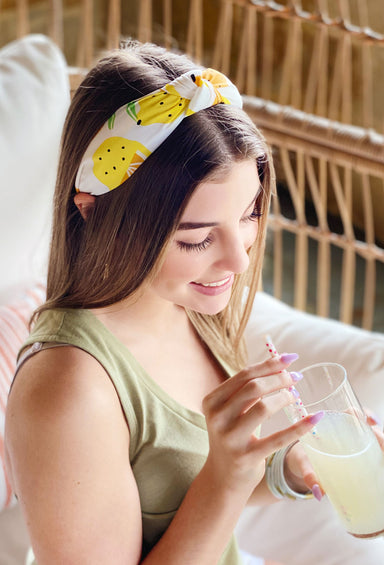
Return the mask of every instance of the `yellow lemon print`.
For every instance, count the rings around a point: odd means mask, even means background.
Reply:
[[[144,145],[139,142],[115,136],[107,139],[99,146],[92,157],[94,165],[93,170],[95,177],[103,184],[111,190],[122,184],[142,163],[151,153]]]
[[[136,115],[137,119],[137,124],[144,126],[157,123],[170,123],[177,119],[181,113],[183,113],[189,102],[189,100],[180,96],[180,95],[173,86],[167,85],[164,90],[144,98],[140,100],[139,104],[140,108]]]

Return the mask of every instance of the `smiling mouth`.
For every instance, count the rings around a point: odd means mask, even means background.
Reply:
[[[224,285],[228,283],[232,276],[231,274],[230,276],[226,277],[226,278],[219,281],[207,283],[193,283],[200,285],[204,287],[219,287]]]

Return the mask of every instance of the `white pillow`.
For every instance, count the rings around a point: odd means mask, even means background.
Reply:
[[[384,414],[384,334],[366,331],[337,321],[319,317],[299,311],[260,291],[256,296],[251,316],[246,331],[246,336],[250,363],[260,361],[267,357],[264,335],[269,334],[279,353],[288,352],[296,352],[301,357],[291,366],[294,371],[309,365],[323,361],[336,362],[346,367],[351,382],[362,404],[371,409],[384,421]]]
[[[21,290],[26,288],[45,273],[50,232],[50,220],[60,141],[63,124],[70,100],[70,92],[65,60],[60,50],[48,37],[41,35],[31,35],[9,44],[0,50],[0,192],[2,204],[0,208],[0,263],[1,267],[0,288],[0,304],[4,304]]]

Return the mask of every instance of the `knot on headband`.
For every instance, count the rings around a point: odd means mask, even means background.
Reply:
[[[116,188],[129,178],[151,153],[173,132],[183,119],[203,109],[222,103],[242,107],[242,99],[237,89],[226,76],[212,69],[188,71],[163,87],[121,107],[109,118],[89,144],[82,159],[75,181],[76,190],[98,196]]]

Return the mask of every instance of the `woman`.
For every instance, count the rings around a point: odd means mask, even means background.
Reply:
[[[264,478],[265,458],[291,444],[313,427],[323,414],[312,415],[278,433],[259,439],[259,426],[274,413],[295,400],[290,388],[301,376],[287,371],[296,354],[284,354],[248,368],[242,336],[260,275],[273,172],[270,156],[263,138],[242,109],[239,93],[226,77],[215,71],[201,69],[184,57],[150,45],[132,44],[107,56],[90,71],[75,95],[65,125],[56,191],[46,304],[38,311],[33,331],[24,347],[8,404],[6,437],[9,472],[26,519],[37,564],[162,564],[235,565],[244,563],[232,534],[237,520],[247,502],[268,503],[276,500]],[[272,491],[306,493],[316,481],[292,448],[286,461],[289,486],[282,477]]]

